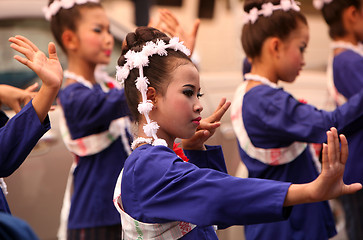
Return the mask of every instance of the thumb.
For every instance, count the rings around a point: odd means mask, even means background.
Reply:
[[[345,190],[344,188],[343,194],[351,194],[356,192],[362,189],[362,185],[359,183],[352,183],[354,184],[346,185],[345,186]]]
[[[32,92],[36,90],[38,88],[39,84],[37,83],[35,83],[25,89],[25,91]]]
[[[53,59],[56,60],[58,59],[55,45],[53,42],[50,42],[48,45],[48,49],[49,59]]]
[[[196,19],[194,23],[193,28],[191,34],[195,37],[196,37],[200,24],[200,19]]]

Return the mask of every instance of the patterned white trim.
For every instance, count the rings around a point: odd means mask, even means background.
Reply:
[[[156,223],[144,223],[134,219],[123,210],[121,195],[121,189],[123,170],[122,170],[119,176],[115,187],[113,200],[116,208],[119,212],[121,216],[122,228],[122,240],[140,240],[144,239],[151,240],[159,240],[163,239],[174,240],[178,239],[182,237],[194,229],[196,225],[189,223],[177,221],[160,224]]]
[[[243,100],[247,85],[248,81],[246,81],[240,84],[235,93],[235,95],[231,105],[231,119],[233,128],[238,140],[240,146],[250,157],[268,165],[273,165],[271,166],[286,164],[293,161],[295,159],[306,149],[307,145],[306,143],[296,142],[292,143],[290,146],[281,148],[275,148],[267,149],[263,148],[255,147],[251,141],[244,126],[242,115],[242,108]]]

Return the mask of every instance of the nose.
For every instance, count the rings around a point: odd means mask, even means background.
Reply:
[[[105,39],[106,44],[109,45],[113,45],[114,43],[114,39],[113,35],[109,32],[107,32]]]
[[[303,68],[306,64],[305,59],[303,55],[301,63],[301,65]]]
[[[198,99],[196,104],[194,106],[194,110],[199,113],[202,112],[203,108],[202,104],[201,104],[199,99]]]

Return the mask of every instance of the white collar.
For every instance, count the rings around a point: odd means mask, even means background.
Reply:
[[[335,50],[336,49],[341,48],[350,50],[362,56],[363,58],[363,45],[362,43],[358,43],[358,45],[353,45],[352,43],[344,41],[333,41],[331,44],[331,49]]]
[[[248,73],[244,75],[245,80],[251,80],[261,82],[263,84],[270,86],[272,88],[279,88],[276,83],[271,82],[271,81],[266,78],[256,74],[254,74]]]

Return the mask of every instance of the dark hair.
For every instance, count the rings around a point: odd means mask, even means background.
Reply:
[[[271,16],[265,17],[260,15],[255,23],[248,22],[243,26],[241,40],[243,48],[247,56],[251,58],[255,57],[260,56],[262,48],[263,42],[269,37],[277,37],[283,40],[287,38],[291,32],[297,28],[299,22],[301,22],[307,26],[307,21],[305,17],[302,13],[292,10],[287,11],[281,10],[275,10]],[[247,12],[254,8],[261,9],[263,4],[271,2],[272,4],[276,5],[280,4],[280,0],[245,0],[244,5],[244,11]]]
[[[344,10],[351,6],[353,6],[358,9],[362,8],[361,7],[361,0],[335,0],[328,4],[324,4],[324,5],[321,11],[324,18],[329,27],[329,34],[331,38],[339,37],[343,37],[346,33],[343,22],[343,18],[342,20]]]
[[[84,4],[80,4],[82,5],[75,4],[72,8],[68,9],[64,9],[62,8],[58,11],[56,15],[52,16],[51,20],[50,21],[50,25],[52,33],[56,41],[60,46],[65,53],[67,54],[65,47],[62,41],[62,35],[66,29],[76,32],[77,30],[78,23],[81,19],[80,9],[87,8],[102,8],[101,4],[92,2],[87,2]],[[54,2],[56,0],[50,0],[48,6]]]
[[[175,51],[172,49],[167,49],[167,56],[160,56],[156,54],[149,57],[149,64],[143,68],[144,75],[149,79],[149,87],[153,87],[157,92],[163,95],[170,81],[171,73],[175,68],[183,64],[192,63],[189,57],[180,51]],[[156,29],[149,27],[138,27],[135,31],[127,34],[125,41],[122,47],[122,52],[118,62],[118,66],[123,66],[126,61],[124,55],[130,50],[137,52],[141,51],[146,42],[152,41],[155,42],[159,39],[168,44],[170,39],[166,34]],[[137,123],[140,115],[137,108],[141,98],[141,95],[135,85],[136,78],[139,77],[139,72],[138,68],[135,68],[130,71],[129,77],[125,80],[125,92],[128,105],[133,117]]]

